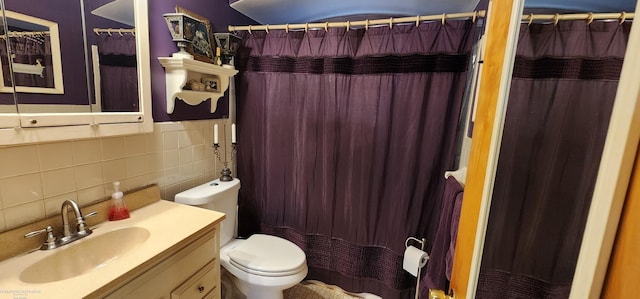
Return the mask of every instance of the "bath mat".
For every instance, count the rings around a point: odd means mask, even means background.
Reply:
[[[319,281],[309,280],[300,283],[284,291],[284,299],[367,299],[371,298],[376,299],[382,299],[376,296],[360,296],[360,295],[347,292],[336,286],[326,284]],[[247,299],[237,288],[233,283],[231,275],[223,268],[221,268],[221,293],[223,299]]]
[[[361,297],[356,294],[349,293],[336,286],[328,285],[318,281],[308,280],[300,283],[295,286],[284,291],[284,298],[287,299],[361,299],[364,297]]]

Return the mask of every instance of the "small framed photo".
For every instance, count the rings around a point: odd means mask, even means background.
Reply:
[[[211,24],[209,20],[202,16],[177,5],[176,8],[176,12],[180,13],[184,13],[199,21],[194,28],[194,36],[192,41],[186,50],[197,60],[205,62],[212,63],[215,56],[214,49],[215,49]]]
[[[203,85],[204,83],[204,87],[205,91],[220,92],[220,82],[218,78],[216,77],[203,77],[202,80]]]

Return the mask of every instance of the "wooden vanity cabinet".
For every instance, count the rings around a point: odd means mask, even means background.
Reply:
[[[146,271],[125,282],[118,288],[103,298],[115,299],[130,298],[143,298],[190,299],[197,298],[220,299],[221,295],[220,284],[219,241],[219,224],[217,224],[213,233],[209,233],[193,241],[182,249],[150,266]]]

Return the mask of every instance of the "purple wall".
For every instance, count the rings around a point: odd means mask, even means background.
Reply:
[[[228,0],[212,0],[208,1],[188,0],[178,0],[156,1],[149,0],[150,47],[152,84],[153,116],[155,122],[221,118],[228,115],[228,97],[221,98],[218,102],[217,111],[210,114],[210,99],[196,106],[192,106],[177,100],[173,114],[167,114],[166,109],[165,74],[164,69],[156,57],[167,57],[179,50],[171,38],[162,14],[176,11],[174,6],[178,5],[205,17],[211,22],[214,32],[228,32],[227,25],[241,25],[256,24],[255,22],[230,7]]]

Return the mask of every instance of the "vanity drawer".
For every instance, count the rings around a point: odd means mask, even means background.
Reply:
[[[217,266],[217,260],[213,260],[203,267],[190,278],[177,288],[171,293],[171,299],[213,298],[220,298],[216,294],[221,293],[218,288],[219,274],[219,269]]]

